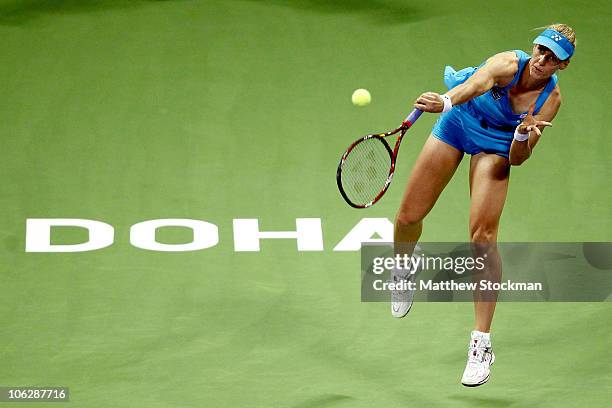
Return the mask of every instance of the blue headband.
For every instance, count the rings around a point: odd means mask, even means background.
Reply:
[[[571,57],[574,52],[574,45],[562,34],[555,30],[550,29],[545,29],[532,43],[542,45],[548,48],[561,60],[565,60]]]

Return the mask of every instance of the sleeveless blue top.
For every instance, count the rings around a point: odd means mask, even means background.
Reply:
[[[530,55],[520,50],[513,50],[519,58],[518,69],[511,83],[504,87],[494,87],[485,93],[459,106],[480,121],[485,127],[489,127],[506,132],[513,132],[516,127],[528,113],[526,112],[517,114],[513,112],[510,102],[508,92],[519,80],[530,58]],[[465,68],[459,71],[455,71],[452,67],[446,65],[444,73],[444,80],[445,84],[449,90],[464,82],[485,63],[483,62],[480,66]],[[553,74],[546,86],[541,92],[537,99],[533,115],[537,114],[558,82],[556,74]]]

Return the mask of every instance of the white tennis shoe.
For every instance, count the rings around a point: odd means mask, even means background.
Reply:
[[[486,339],[478,332],[473,331],[468,349],[468,360],[461,382],[464,386],[471,387],[475,387],[486,383],[490,377],[490,367],[495,360],[495,356],[493,352],[490,340]]]
[[[403,289],[391,291],[391,312],[393,317],[397,318],[401,318],[407,315],[410,310],[413,303],[414,291],[407,288],[407,283],[414,279],[409,270],[395,269],[395,268],[390,271],[391,281],[397,284],[404,283],[406,287]]]

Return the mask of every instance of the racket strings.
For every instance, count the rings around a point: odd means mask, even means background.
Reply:
[[[378,138],[369,138],[355,145],[347,157],[342,167],[341,180],[342,186],[348,199],[355,204],[360,205],[365,205],[373,201],[384,188],[388,177],[392,161],[386,142]]]

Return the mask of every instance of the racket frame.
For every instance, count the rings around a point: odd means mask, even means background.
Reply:
[[[422,114],[422,110],[414,109],[402,123],[398,128],[384,133],[372,134],[367,135],[357,140],[350,145],[341,157],[337,170],[336,177],[338,188],[343,198],[351,207],[359,209],[370,207],[381,199],[390,186],[394,173],[396,165],[396,161],[401,142],[406,132]],[[349,154],[358,144],[373,138],[379,139],[386,147],[391,159],[391,165],[384,186],[375,198],[369,202],[364,204],[355,204],[349,199],[341,183],[342,169],[345,162]],[[385,138],[397,134],[400,132],[392,151]]]

